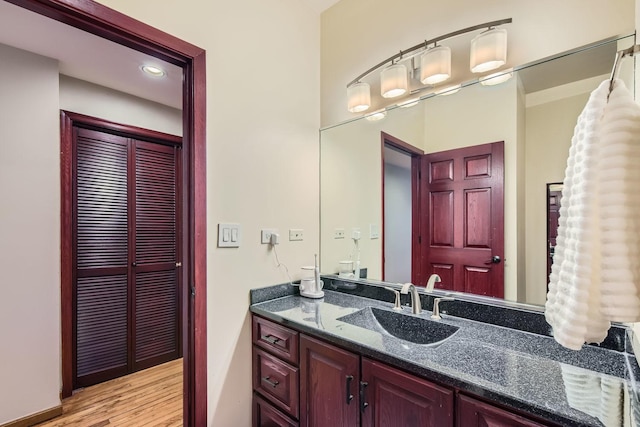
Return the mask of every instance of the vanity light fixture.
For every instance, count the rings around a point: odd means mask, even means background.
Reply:
[[[381,75],[381,95],[385,98],[391,98],[403,95],[407,92],[408,86],[407,67],[403,64],[395,63],[382,70]]]
[[[456,84],[458,85],[454,85],[443,88],[435,92],[436,97],[437,96],[446,96],[451,95],[456,93],[460,90],[462,86],[461,84]]]
[[[370,107],[371,103],[370,94],[370,84],[362,82],[358,82],[351,86],[347,89],[348,97],[348,111],[356,113],[366,111]]]
[[[155,77],[162,77],[166,75],[166,72],[162,69],[158,67],[151,65],[143,65],[139,68],[145,73]]]
[[[482,77],[479,79],[479,83],[485,86],[490,86],[497,85],[503,83],[507,81],[513,77],[513,69],[508,69],[510,70],[505,70]]]
[[[445,81],[451,77],[451,49],[446,46],[435,46],[428,49],[421,56],[420,80],[423,85],[434,85]]]
[[[387,114],[387,110],[381,109],[365,115],[365,119],[369,121],[377,121],[381,120],[385,118]]]
[[[481,73],[496,69],[505,64],[507,57],[507,33],[506,29],[489,28],[490,29],[478,35],[471,41],[470,64],[471,71],[475,73]]]
[[[401,108],[409,108],[418,105],[420,99],[419,97],[417,98],[411,98],[402,102],[398,103],[397,106]]]
[[[471,68],[473,72],[486,72],[506,64],[507,36],[506,30],[494,27],[511,23],[513,19],[507,18],[477,25],[459,30],[428,40],[395,54],[364,72],[347,84],[348,111],[355,113],[366,111],[371,105],[370,86],[361,80],[378,70],[382,69],[380,76],[382,97],[391,98],[403,95],[410,90],[415,93],[416,89],[409,87],[407,67],[402,61],[410,61],[412,77],[415,68],[413,58],[421,53],[419,81],[424,85],[434,85],[445,81],[451,77],[451,49],[446,46],[439,46],[438,42],[478,30],[486,30],[474,38],[471,44]]]

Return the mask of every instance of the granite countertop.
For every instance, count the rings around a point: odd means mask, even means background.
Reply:
[[[452,336],[436,344],[417,344],[394,337],[380,328],[371,314],[370,308],[392,311],[392,304],[370,299],[327,290],[323,299],[315,300],[294,295],[254,304],[250,308],[252,312],[359,353],[427,378],[535,415],[553,422],[568,426],[615,426],[634,425],[632,419],[640,420],[637,395],[639,389],[634,380],[639,370],[634,355],[588,346],[579,351],[566,350],[549,337],[446,315],[439,322],[460,328]],[[349,323],[355,316],[360,316],[361,327]],[[419,317],[429,319],[431,312],[424,311]],[[405,308],[404,313],[413,317],[409,308]],[[446,301],[441,308],[446,309]]]

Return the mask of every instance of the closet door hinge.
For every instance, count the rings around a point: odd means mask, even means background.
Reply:
[[[196,290],[194,286],[192,286],[190,290],[191,290],[191,297],[195,297],[196,294]]]

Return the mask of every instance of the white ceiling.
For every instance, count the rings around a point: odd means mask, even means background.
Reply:
[[[59,60],[60,73],[176,108],[182,109],[182,69],[176,66],[53,20],[44,17],[4,1],[0,1],[0,43]],[[167,74],[164,78],[151,77],[140,70],[143,64],[156,65],[165,70]]]

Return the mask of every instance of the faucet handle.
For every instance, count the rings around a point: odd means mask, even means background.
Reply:
[[[431,318],[437,320],[441,320],[440,310],[439,306],[441,301],[454,301],[454,297],[438,297],[434,299],[433,308]]]
[[[384,289],[394,292],[395,296],[395,300],[393,310],[400,311],[403,309],[400,302],[400,291],[390,287],[384,287]]]

